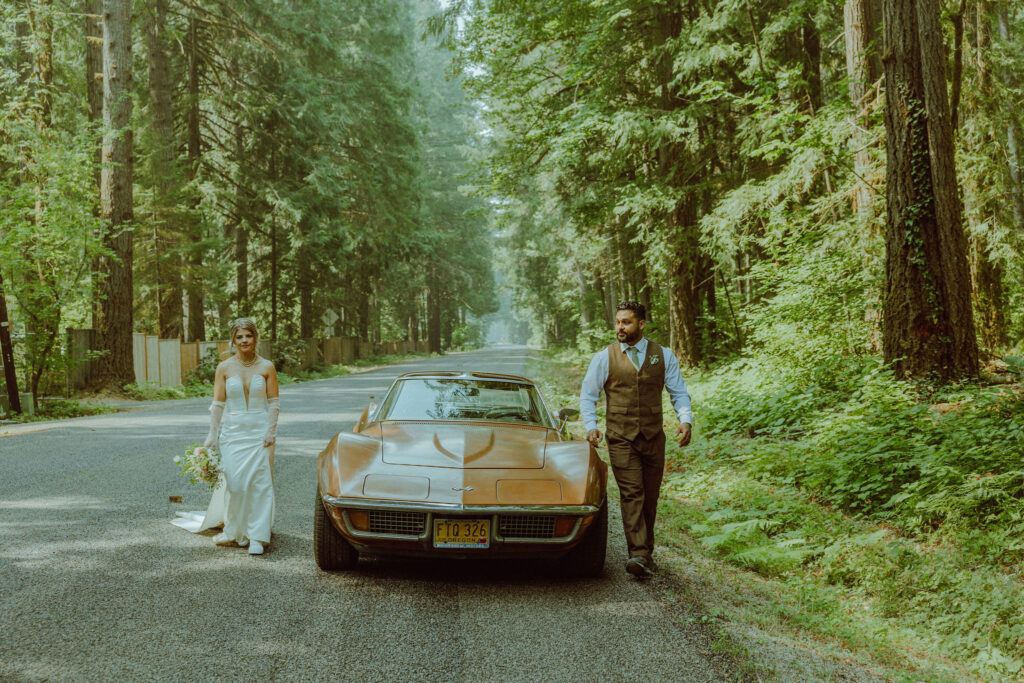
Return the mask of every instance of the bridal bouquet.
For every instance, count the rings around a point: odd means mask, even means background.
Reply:
[[[211,490],[215,489],[220,479],[220,455],[215,448],[207,448],[197,443],[187,448],[185,456],[174,456],[173,461],[181,470],[181,475],[188,478],[192,484],[202,482],[208,485]]]

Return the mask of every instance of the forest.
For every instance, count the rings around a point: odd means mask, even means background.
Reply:
[[[694,396],[695,442],[686,452],[672,451],[666,512],[699,552],[755,574],[797,605],[782,616],[889,662],[908,662],[918,680],[1011,679],[1024,672],[1024,467],[1024,359],[1024,150],[1024,4],[1010,0],[20,0],[0,6],[0,292],[6,299],[19,372],[35,393],[61,392],[66,371],[65,328],[93,328],[99,341],[97,391],[130,384],[130,333],[190,340],[217,338],[238,314],[256,317],[281,349],[328,331],[369,341],[429,340],[433,352],[483,341],[491,320],[509,320],[506,339],[549,349],[549,391],[570,402],[585,359],[608,343],[616,303],[636,299],[649,308],[647,336],[671,347],[683,365]]]
[[[481,106],[492,145],[485,162],[504,284],[534,344],[566,349],[546,374],[562,401],[572,401],[589,355],[607,346],[616,302],[637,299],[650,310],[645,336],[671,346],[686,371],[694,399],[695,445],[670,453],[667,513],[681,531],[680,544],[771,580],[728,591],[710,609],[745,614],[752,604],[791,602],[746,619],[800,624],[856,650],[871,649],[910,680],[1019,679],[1024,671],[1021,575],[1024,570],[1024,412],[1021,399],[1024,206],[1021,166],[1024,5],[1008,0],[597,0],[589,1],[453,0],[430,26],[455,51],[455,68]]]
[[[93,328],[98,339],[96,388],[117,391],[133,381],[131,351],[133,331],[188,341],[224,338],[229,320],[245,315],[257,320],[278,349],[324,334],[356,336],[366,341],[428,340],[434,352],[481,336],[481,318],[497,307],[484,202],[474,192],[473,162],[482,154],[475,109],[447,70],[451,55],[424,36],[423,19],[439,10],[433,3],[392,0],[261,2],[210,0],[20,0],[0,6],[0,276],[11,319],[19,381],[36,395],[64,391],[66,328]]]
[[[1020,238],[1024,207],[1020,168],[1020,62],[1018,9],[1010,2],[746,2],[595,2],[589,3],[465,2],[432,22],[459,47],[471,91],[484,102],[497,147],[489,160],[490,178],[499,197],[504,249],[518,256],[508,278],[519,309],[530,311],[536,342],[564,344],[608,327],[616,301],[635,298],[648,306],[658,331],[688,365],[706,364],[752,350],[790,368],[834,367],[839,359],[880,355],[903,377],[977,377],[979,364],[1019,345],[1023,321],[1011,314],[1021,297]],[[453,17],[469,16],[457,30]]]

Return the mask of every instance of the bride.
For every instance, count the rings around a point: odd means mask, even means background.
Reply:
[[[260,555],[269,542],[274,512],[272,465],[279,409],[279,389],[276,371],[272,362],[257,355],[258,333],[254,322],[246,317],[232,321],[230,336],[236,354],[219,364],[216,370],[213,401],[211,407],[211,428],[204,445],[208,447],[217,445],[221,456],[222,478],[205,513],[180,513],[174,524],[193,532],[219,527],[224,528],[213,540],[218,545],[248,546],[250,555]]]

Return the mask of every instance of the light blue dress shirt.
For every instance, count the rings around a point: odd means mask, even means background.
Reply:
[[[584,427],[588,432],[598,429],[596,405],[608,377],[609,367],[608,348],[596,353],[591,361],[581,386],[580,399],[580,409]],[[661,346],[665,365],[665,387],[669,394],[674,409],[680,423],[692,423],[691,404],[685,381],[682,377],[677,359],[669,348]],[[637,348],[639,365],[642,367],[646,357],[648,341],[645,337],[633,345]],[[621,342],[620,347],[624,353],[629,345]]]

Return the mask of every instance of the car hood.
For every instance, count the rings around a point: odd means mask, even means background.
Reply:
[[[387,464],[470,469],[538,469],[544,467],[544,453],[550,430],[540,427],[504,426],[491,423],[482,424],[428,422],[386,422],[381,424],[382,459]]]

